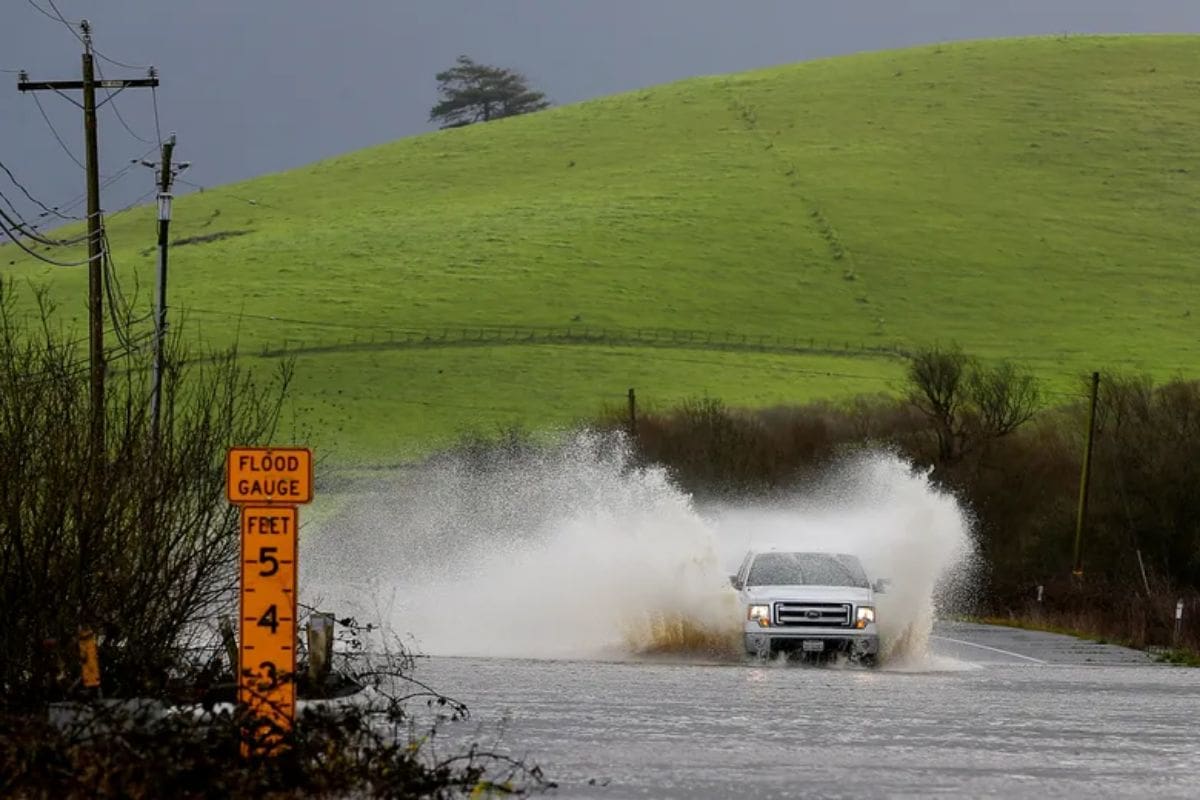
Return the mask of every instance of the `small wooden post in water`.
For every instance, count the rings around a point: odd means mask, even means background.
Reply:
[[[309,659],[308,674],[311,684],[316,688],[324,685],[330,673],[332,659],[335,619],[332,613],[314,612],[310,618],[307,630],[307,642]]]

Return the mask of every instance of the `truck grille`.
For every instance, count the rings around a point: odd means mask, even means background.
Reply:
[[[774,605],[775,624],[781,626],[830,627],[849,627],[851,620],[851,612],[852,608],[850,604],[821,603],[789,603],[781,602]]]

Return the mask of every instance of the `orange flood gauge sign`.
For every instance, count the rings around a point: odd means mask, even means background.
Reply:
[[[240,447],[230,449],[227,461],[227,493],[230,501],[241,506],[239,704],[248,711],[252,719],[243,743],[243,755],[270,755],[278,752],[283,735],[290,729],[295,716],[296,690],[298,518],[297,504],[310,502],[313,496],[311,451],[303,448],[262,448]]]
[[[256,746],[268,753],[274,750],[282,733],[290,729],[295,713],[297,555],[298,512],[295,507],[270,506],[266,507],[243,507],[241,511],[241,562],[239,702],[257,720],[255,730],[249,732],[249,746]]]
[[[268,448],[236,447],[230,449],[227,460],[227,494],[230,502],[236,504],[305,504],[311,502],[313,494],[313,468],[311,451],[305,448]]]

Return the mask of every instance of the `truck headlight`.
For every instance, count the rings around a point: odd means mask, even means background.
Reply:
[[[868,606],[858,606],[855,627],[859,629],[863,629],[870,623],[874,623],[876,619],[875,611],[874,607]]]
[[[747,619],[753,621],[757,621],[758,626],[766,628],[770,626],[770,606],[765,604],[755,604],[748,607]]]

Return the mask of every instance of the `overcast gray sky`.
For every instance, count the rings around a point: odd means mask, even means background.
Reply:
[[[430,130],[426,115],[435,98],[434,74],[460,54],[521,69],[559,104],[696,75],[721,73],[852,52],[958,39],[1069,32],[1200,32],[1200,0],[658,0],[166,0],[54,0],[66,17],[92,21],[98,51],[129,64],[156,64],[163,83],[158,95],[162,131],[179,131],[179,157],[193,162],[188,178],[208,186],[293,167],[336,154]],[[82,172],[57,145],[32,98],[16,92],[17,75],[0,71],[0,158],[44,201],[60,204],[83,193]],[[36,11],[34,3],[49,11],[49,0],[0,0],[0,70],[28,69],[35,80],[79,77],[79,43],[64,26]],[[111,112],[101,112],[102,171],[110,175],[148,148],[125,131]],[[82,159],[81,113],[62,98],[43,93],[41,102],[69,149]],[[155,139],[150,91],[129,89],[117,101],[124,118],[139,136]],[[105,190],[104,207],[112,211],[152,188],[150,170],[137,168]],[[101,61],[106,77],[139,75]],[[12,188],[0,175],[0,190],[11,196]]]

